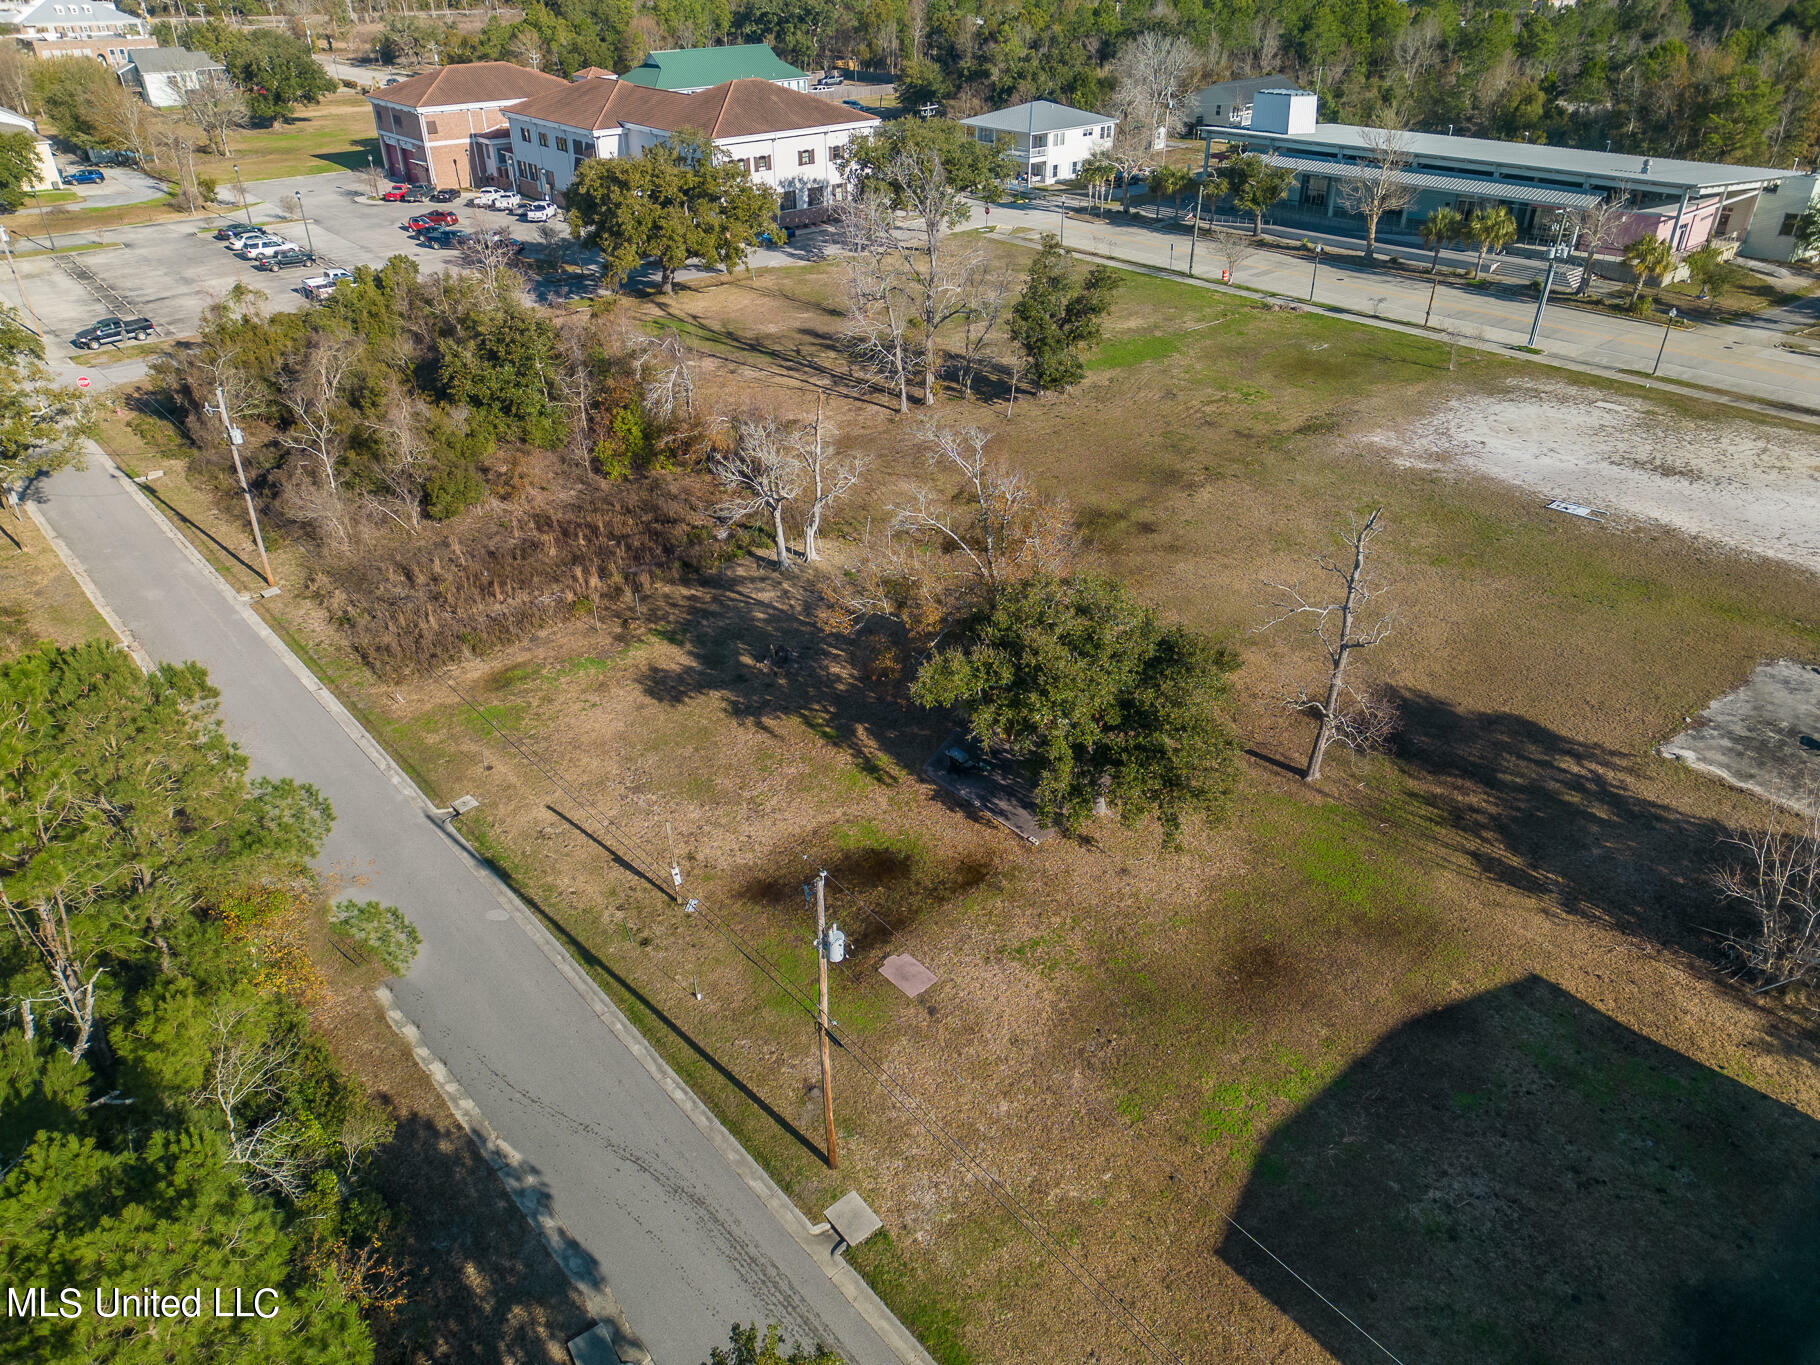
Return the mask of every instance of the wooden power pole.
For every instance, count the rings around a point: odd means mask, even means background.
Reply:
[[[826,871],[818,871],[815,886],[817,929],[816,941],[819,969],[819,997],[818,1018],[827,1164],[830,1169],[837,1169],[839,1165],[831,1085],[831,1060],[828,1024],[828,981],[829,947],[826,922],[825,891]]]

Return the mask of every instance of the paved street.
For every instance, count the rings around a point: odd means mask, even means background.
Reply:
[[[1762,319],[1732,324],[1701,324],[1669,334],[1661,375],[1725,389],[1743,395],[1811,406],[1820,403],[1820,358],[1776,348],[1782,334]],[[1610,370],[1650,371],[1663,338],[1662,326],[1550,304],[1537,344],[1550,355]],[[1357,266],[1337,267],[1323,261],[1315,281],[1315,300],[1371,316],[1421,324],[1428,305],[1431,284],[1425,280]],[[1473,340],[1509,345],[1525,345],[1536,307],[1533,294],[1511,296],[1443,283],[1436,293],[1432,326],[1452,329]],[[1189,250],[1188,235],[1144,224],[1123,225],[1114,213],[1102,222],[1067,221],[1063,235],[1069,248],[1144,265],[1186,270]],[[1309,257],[1271,250],[1254,250],[1240,263],[1233,280],[1251,288],[1307,300],[1313,273]],[[1032,234],[1062,230],[1061,214],[1039,208],[994,203],[989,220],[997,229]],[[1204,235],[1195,256],[1196,276],[1217,281],[1225,262]],[[974,223],[985,221],[976,208]]]
[[[96,457],[87,470],[56,475],[39,507],[92,579],[100,594],[155,660],[200,660],[221,692],[221,720],[261,774],[293,776],[316,784],[333,802],[336,820],[321,862],[325,874],[404,909],[424,936],[420,956],[394,989],[400,1007],[492,1125],[541,1182],[588,1267],[580,1278],[608,1285],[658,1365],[700,1365],[734,1320],[779,1321],[795,1336],[829,1342],[853,1365],[894,1365],[900,1358],[830,1279],[827,1235],[806,1250],[598,1013],[606,997],[563,974],[550,955],[555,946],[504,906],[494,883],[447,833],[404,779],[381,770],[205,569],[190,559],[107,460]]]

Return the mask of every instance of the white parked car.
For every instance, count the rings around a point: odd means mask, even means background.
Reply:
[[[302,280],[299,287],[306,292],[323,291],[343,280],[352,278],[352,271],[341,267],[331,267],[322,273]]]
[[[275,237],[268,237],[256,241],[244,240],[236,253],[244,259],[251,261],[294,249],[296,245],[286,239]]]
[[[469,201],[470,207],[493,207],[500,196],[507,192],[497,187],[488,186],[480,189]]]
[[[237,255],[249,246],[269,243],[283,240],[272,233],[259,230],[242,233],[226,243],[226,248]]]
[[[523,201],[517,193],[509,191],[502,191],[492,200],[490,207],[497,210],[508,211],[516,210]]]
[[[551,201],[539,200],[524,206],[521,215],[522,220],[528,222],[545,222],[557,217],[558,209]]]

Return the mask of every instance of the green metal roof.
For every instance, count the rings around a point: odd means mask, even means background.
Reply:
[[[768,45],[760,43],[706,48],[657,51],[649,53],[643,64],[624,73],[623,79],[642,86],[666,90],[689,90],[709,87],[740,78],[755,77],[773,80],[803,78],[806,73],[778,58]]]

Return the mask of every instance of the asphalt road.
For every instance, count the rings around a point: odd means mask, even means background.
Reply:
[[[1760,319],[1724,324],[1703,323],[1669,333],[1660,368],[1661,376],[1710,386],[1745,396],[1813,406],[1820,403],[1820,358],[1777,348],[1782,332]],[[1337,267],[1324,261],[1316,274],[1309,256],[1254,248],[1237,261],[1234,283],[1305,301],[1313,284],[1315,302],[1342,306],[1353,312],[1408,323],[1423,323],[1430,301],[1429,280],[1352,265]],[[1067,247],[1129,262],[1186,271],[1189,253],[1188,235],[1139,222],[1125,225],[1114,213],[1098,223],[1070,219],[1064,228],[1056,210],[994,203],[989,217],[994,228],[1031,234],[1061,231]],[[1550,355],[1608,370],[1651,371],[1665,332],[1659,325],[1552,303],[1546,312],[1536,345]],[[1443,283],[1435,292],[1432,323],[1471,340],[1511,346],[1526,345],[1536,308],[1536,296],[1526,291],[1511,295]],[[1203,235],[1195,254],[1196,276],[1217,281],[1227,264],[1214,241]],[[1414,253],[1398,247],[1392,253],[1413,260]],[[986,221],[976,209],[974,223]]]
[[[336,816],[321,868],[356,894],[400,905],[423,934],[422,949],[407,975],[392,985],[400,1007],[501,1136],[533,1169],[590,1269],[616,1295],[632,1328],[659,1365],[699,1365],[736,1320],[781,1322],[789,1334],[834,1345],[852,1365],[893,1365],[899,1359],[817,1264],[827,1258],[802,1246],[558,968],[412,790],[370,759],[205,569],[189,558],[109,462],[96,457],[87,470],[59,473],[40,494],[39,507],[116,614],[155,660],[200,660],[221,692],[220,717],[228,733],[249,755],[255,772],[310,781],[329,797]]]

